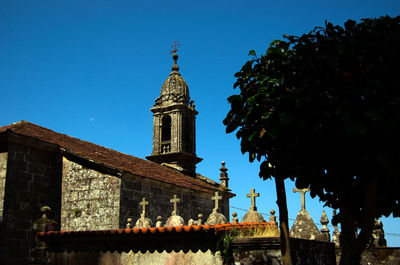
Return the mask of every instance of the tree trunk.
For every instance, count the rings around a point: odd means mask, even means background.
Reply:
[[[344,203],[340,208],[341,218],[340,223],[341,221],[341,227],[340,242],[341,250],[340,265],[360,265],[360,257],[361,253],[359,253],[357,244],[356,229],[354,212],[349,204]]]
[[[289,237],[288,220],[288,214],[285,189],[284,180],[282,177],[275,177],[276,190],[277,194],[277,203],[279,208],[280,230],[281,249],[282,263],[284,265],[292,265],[291,252]]]
[[[340,210],[342,214],[341,217],[341,224],[342,230],[340,238],[340,242],[342,251],[340,261],[340,265],[360,265],[361,261],[361,256],[372,235],[376,212],[376,192],[377,178],[375,177],[368,180],[363,188],[363,213],[360,225],[361,230],[357,238],[356,233],[355,217],[353,209],[351,206],[351,196],[346,196],[343,200]]]

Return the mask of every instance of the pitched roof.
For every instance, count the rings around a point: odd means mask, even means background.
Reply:
[[[191,189],[210,193],[216,190],[221,190],[220,188],[207,183],[201,180],[187,176],[175,170],[162,165],[129,155],[89,142],[60,133],[51,130],[26,121],[21,121],[10,125],[0,127],[0,135],[7,132],[11,132],[16,134],[34,138],[58,146],[62,151],[107,167],[113,168],[123,172],[128,172],[135,175]]]

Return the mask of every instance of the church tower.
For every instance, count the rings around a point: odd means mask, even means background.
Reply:
[[[194,101],[190,99],[188,86],[179,72],[179,68],[177,64],[178,54],[173,54],[174,63],[171,69],[172,71],[162,86],[160,96],[155,101],[154,107],[150,108],[153,113],[153,148],[151,156],[145,157],[151,161],[169,166],[187,175],[195,176],[196,166],[202,159],[196,156],[195,123],[196,116],[198,113],[195,109]]]

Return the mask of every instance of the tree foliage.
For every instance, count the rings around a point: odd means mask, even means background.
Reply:
[[[284,36],[286,40],[276,40],[272,42],[264,55],[257,57],[254,51],[248,52],[252,57],[235,76],[238,80],[233,86],[240,88],[240,94],[227,98],[232,106],[224,121],[228,133],[238,130],[236,134],[241,141],[241,152],[249,154],[249,160],[263,160],[260,169],[260,177],[267,179],[273,176],[278,176],[294,180],[298,188],[311,187],[311,196],[318,196],[328,206],[341,209],[337,220],[343,224],[346,213],[345,206],[358,227],[369,226],[371,217],[387,216],[391,214],[395,217],[400,217],[400,169],[398,165],[400,158],[400,17],[393,18],[387,16],[376,19],[364,19],[360,23],[350,20],[345,23],[343,27],[325,23],[325,27],[318,27],[309,33],[301,36]],[[360,241],[368,237],[360,232]]]

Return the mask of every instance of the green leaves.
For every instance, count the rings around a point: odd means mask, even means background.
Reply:
[[[235,75],[236,80],[234,87],[239,90],[239,94],[228,98],[231,108],[224,121],[228,133],[235,131],[240,142],[242,153],[248,153],[250,161],[265,159],[260,168],[260,177],[267,179],[273,176],[295,179],[300,186],[311,186],[314,194],[319,196],[329,206],[338,207],[340,188],[346,187],[346,192],[358,194],[363,184],[363,177],[379,174],[381,183],[395,182],[400,186],[399,173],[394,161],[400,161],[400,86],[400,17],[391,18],[387,16],[376,19],[365,19],[360,23],[350,20],[344,24],[344,28],[327,22],[325,26],[299,36],[284,36],[285,40],[273,40],[263,56],[257,58],[254,50],[249,51],[250,60]],[[381,188],[378,192],[385,196],[385,206],[382,202],[377,209],[377,215],[390,212],[400,212],[400,205],[392,203],[396,195],[383,184],[379,184]],[[360,209],[359,201],[354,201],[354,207]],[[387,205],[397,205],[395,209],[387,209]]]

